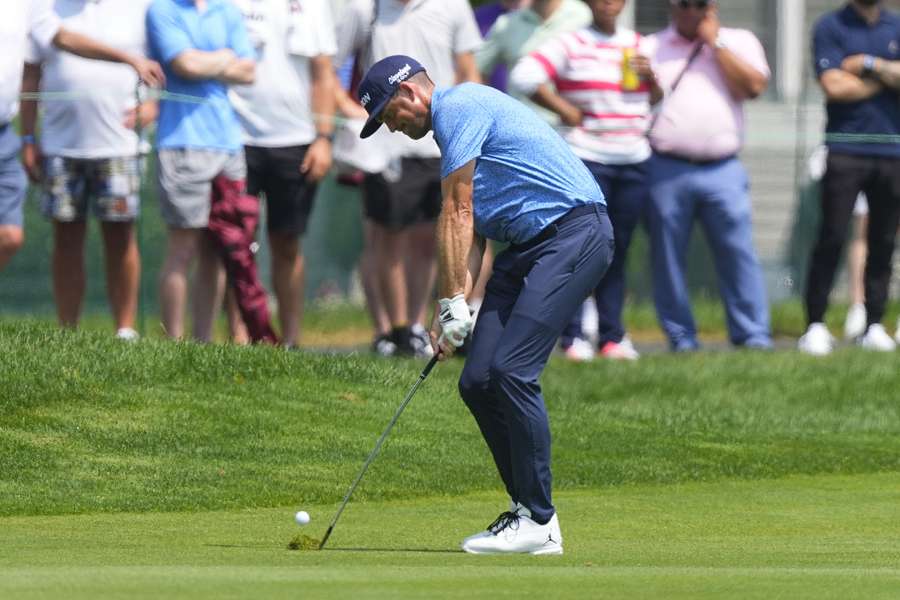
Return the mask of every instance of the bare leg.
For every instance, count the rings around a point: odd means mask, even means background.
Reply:
[[[415,224],[406,232],[407,246],[404,258],[405,276],[408,283],[408,306],[407,323],[424,325],[427,317],[426,313],[432,297],[437,270],[436,257],[435,222]]]
[[[373,237],[375,268],[378,274],[377,281],[380,286],[385,307],[392,329],[409,326],[407,295],[408,291],[404,265],[403,254],[408,236],[408,231],[395,231],[373,223]]]
[[[377,335],[385,335],[390,332],[391,326],[380,285],[378,283],[374,245],[374,228],[378,227],[370,220],[366,219],[364,223],[364,246],[360,261],[360,273],[367,306]]]
[[[205,230],[199,229],[181,229],[169,228],[166,256],[160,275],[160,297],[163,326],[168,337],[176,339],[184,338],[184,315],[187,297],[188,279],[188,270],[193,259],[197,252],[198,242],[201,236],[205,236]]]
[[[854,218],[852,229],[852,238],[848,250],[848,268],[849,299],[851,304],[861,304],[865,303],[864,282],[864,273],[867,255],[867,243],[868,215],[861,215]]]
[[[54,243],[52,257],[52,270],[53,286],[59,324],[64,327],[77,327],[86,286],[86,279],[84,263],[84,249],[87,227],[87,223],[83,221],[67,223],[54,221]]]
[[[108,297],[116,329],[134,328],[137,309],[141,266],[139,251],[132,222],[103,222],[101,227],[105,248],[105,265]]]
[[[231,342],[237,345],[246,345],[251,342],[250,335],[241,315],[236,297],[234,288],[226,276],[226,281],[224,299],[224,305],[228,327],[229,335]]]
[[[278,304],[278,312],[282,330],[282,341],[285,346],[296,346],[300,339],[304,297],[304,282],[305,266],[299,236],[270,232],[269,237],[272,261],[272,272],[273,286]]]
[[[2,270],[24,243],[24,233],[21,227],[11,225],[0,225],[0,270]]]
[[[222,261],[213,242],[205,230],[198,240],[197,265],[192,293],[193,336],[197,341],[208,342],[213,341],[213,330],[215,319],[221,307],[225,284],[225,273]]]

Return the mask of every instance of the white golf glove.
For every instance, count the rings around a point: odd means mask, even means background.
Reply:
[[[473,326],[473,320],[463,294],[458,294],[451,299],[439,299],[439,319],[442,329],[442,336],[455,347],[461,347]]]

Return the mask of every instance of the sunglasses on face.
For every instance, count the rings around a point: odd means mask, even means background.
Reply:
[[[685,10],[691,7],[699,9],[706,9],[712,2],[712,0],[671,0],[671,4]]]

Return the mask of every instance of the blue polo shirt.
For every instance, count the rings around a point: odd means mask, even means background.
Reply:
[[[830,69],[839,69],[844,58],[857,54],[866,54],[892,61],[897,60],[900,53],[900,17],[882,7],[879,21],[872,25],[867,24],[849,4],[843,9],[825,14],[816,24],[813,37],[815,69],[818,76]],[[828,102],[827,110],[826,144],[833,151],[854,154],[900,157],[900,144],[895,136],[892,141],[878,141],[853,140],[862,134],[900,136],[900,94],[895,90],[886,88],[883,92],[867,100],[851,103]]]
[[[473,187],[473,206],[476,231],[484,237],[504,242],[522,243],[536,236],[551,223],[576,206],[591,203],[605,204],[604,196],[593,177],[580,159],[575,156],[561,136],[529,108],[494,88],[472,83],[466,83],[451,88],[437,89],[433,93],[431,111],[434,137],[442,153],[442,179],[476,159]]]
[[[181,78],[172,70],[171,61],[180,53],[189,49],[208,51],[230,48],[240,58],[255,58],[255,54],[249,42],[241,14],[237,8],[227,0],[208,0],[206,11],[199,13],[193,0],[154,0],[147,12],[146,21],[148,41],[152,57],[162,64],[166,77],[166,92],[190,97],[181,100],[165,98],[161,101],[158,123],[158,147],[163,148],[199,148],[237,152],[243,144],[240,125],[227,96],[227,85],[216,80],[192,80]]]

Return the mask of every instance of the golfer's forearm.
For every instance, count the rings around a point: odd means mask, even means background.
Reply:
[[[235,59],[226,66],[221,75],[216,78],[226,84],[247,85],[253,84],[255,80],[255,71],[256,65],[254,60],[244,58],[240,59]]]
[[[335,87],[337,87],[332,63],[329,56],[319,56],[311,60],[312,79],[311,104],[317,134],[326,136],[330,136],[334,131],[334,116],[336,104],[336,98]]]
[[[20,120],[21,134],[33,136],[35,132],[38,108],[38,102],[34,99],[26,99],[21,101],[20,108]],[[41,66],[26,63],[23,71],[22,92],[27,94],[38,92],[40,87],[41,73]]]
[[[457,171],[442,182],[443,201],[441,213],[438,218],[437,227],[438,262],[439,270],[438,292],[440,298],[451,298],[459,294],[465,294],[470,254],[474,236],[474,223],[471,198],[472,184],[471,172],[474,168],[464,167],[460,171],[469,171],[468,175]]]
[[[478,280],[481,270],[486,243],[485,239],[475,233],[470,251],[468,263],[468,274],[466,284],[465,295],[467,299],[470,295],[472,290]]]
[[[115,62],[133,65],[135,57],[124,51],[103,44],[91,38],[67,29],[62,26],[53,39],[53,44],[58,48],[85,58]]]
[[[219,78],[225,70],[236,58],[233,52],[229,49],[223,49],[215,51],[205,51],[190,49],[178,54],[171,62],[171,66],[175,73],[181,77],[195,80]]]

